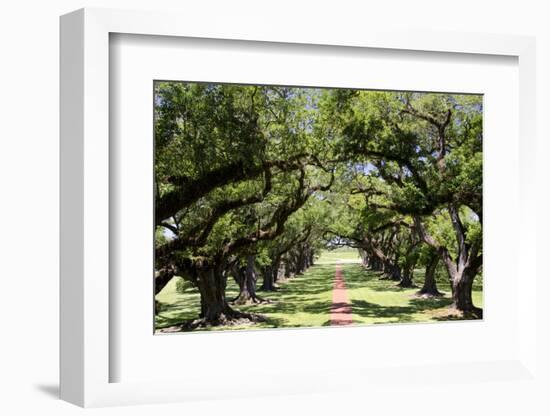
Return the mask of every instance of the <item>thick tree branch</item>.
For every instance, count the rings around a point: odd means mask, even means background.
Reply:
[[[459,213],[457,207],[453,204],[449,204],[448,208],[451,219],[452,224],[455,231],[455,235],[457,243],[458,255],[457,257],[459,264],[465,264],[468,260],[468,250],[466,244],[466,239],[464,227],[460,218]]]
[[[273,239],[284,232],[284,225],[289,216],[303,206],[312,193],[304,192],[305,186],[305,171],[302,167],[300,171],[299,181],[299,185],[291,198],[277,208],[269,221],[256,231],[248,235],[227,243],[221,251],[221,256],[226,257],[238,250],[262,240],[269,240]]]
[[[185,235],[180,235],[175,239],[156,249],[155,253],[157,257],[165,256],[176,250],[180,250],[186,247],[196,247],[204,245],[213,228],[216,223],[223,215],[232,210],[244,206],[261,202],[272,189],[271,171],[267,168],[264,172],[264,187],[262,193],[245,198],[241,198],[234,200],[223,201],[214,206],[210,214],[207,219],[189,230]]]
[[[251,166],[240,160],[212,170],[198,178],[192,178],[183,176],[167,178],[175,188],[161,196],[157,192],[155,204],[155,219],[156,225],[160,225],[165,220],[175,215],[181,210],[195,202],[215,189],[226,185],[256,178],[269,168],[275,168],[288,172],[300,169],[309,164],[322,167],[317,156],[306,153],[301,153],[284,160],[267,160],[260,164]]]
[[[453,271],[456,275],[457,268],[456,264],[453,260],[450,254],[448,248],[438,243],[427,231],[420,217],[414,215],[413,219],[415,226],[415,228],[420,238],[427,244],[436,250],[442,259],[445,263],[448,269]]]

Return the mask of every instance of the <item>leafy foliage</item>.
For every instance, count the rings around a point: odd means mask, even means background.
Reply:
[[[225,277],[235,263],[243,267],[245,256],[254,256],[256,267],[266,271],[278,266],[280,261],[309,263],[313,252],[345,245],[361,249],[365,262],[380,268],[393,278],[410,274],[418,262],[425,265],[435,253],[441,256],[450,276],[459,282],[458,270],[471,270],[474,275],[481,270],[482,241],[482,98],[474,95],[438,94],[197,83],[157,82],[155,88],[156,270],[172,270],[197,285],[199,270],[223,269]]]

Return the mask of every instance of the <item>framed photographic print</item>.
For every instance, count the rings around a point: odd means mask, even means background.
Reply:
[[[61,397],[82,407],[251,396],[387,389],[397,378],[402,391],[434,384],[467,390],[469,383],[535,382],[536,308],[533,251],[533,187],[529,180],[534,164],[534,39],[521,37],[474,34],[352,30],[329,36],[319,29],[306,32],[242,26],[242,32],[234,34],[232,24],[205,25],[185,15],[86,9],[61,17]],[[229,373],[235,382],[223,383]]]

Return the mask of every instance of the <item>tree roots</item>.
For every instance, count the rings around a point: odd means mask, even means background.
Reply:
[[[267,299],[261,297],[257,295],[247,295],[245,296],[239,295],[229,303],[236,305],[241,305],[258,304],[271,303],[271,301]]]
[[[204,317],[192,320],[186,321],[178,325],[173,326],[161,329],[157,332],[164,333],[182,332],[191,331],[196,329],[226,326],[243,326],[252,325],[256,323],[266,322],[267,319],[262,315],[231,310],[231,312],[221,314],[215,318],[208,318]]]
[[[266,292],[274,292],[279,290],[279,287],[274,285],[273,286],[269,288],[265,287],[262,285],[259,289],[259,291]]]
[[[437,291],[427,291],[421,290],[417,292],[416,292],[415,296],[421,298],[433,298],[444,297],[445,295],[445,293]]]

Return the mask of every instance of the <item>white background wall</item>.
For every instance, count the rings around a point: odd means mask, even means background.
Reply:
[[[230,19],[233,13],[244,13],[252,19],[272,19],[281,23],[281,30],[290,25],[323,24],[329,32],[348,25],[382,25],[389,20],[407,27],[427,27],[436,30],[449,30],[536,35],[538,40],[538,127],[541,137],[549,137],[545,121],[550,113],[550,106],[543,98],[550,96],[550,13],[544,9],[545,1],[463,0],[451,2],[418,0],[352,1],[341,0],[325,1],[242,1],[96,0],[80,1],[58,0],[7,0],[0,7],[0,109],[0,181],[2,192],[0,207],[0,313],[3,329],[0,342],[0,414],[10,415],[43,413],[64,415],[81,413],[81,409],[56,400],[58,377],[58,66],[58,15],[83,7],[103,7],[176,10],[191,13],[223,15]],[[450,404],[447,393],[436,391],[433,397],[397,397],[388,389],[387,404],[377,408],[370,406],[368,392],[362,397],[350,397],[343,394],[320,397],[293,397],[202,403],[93,410],[100,415],[145,414],[164,412],[171,414],[270,414],[329,413],[392,414],[399,409],[425,408],[445,415],[458,414],[460,405]],[[474,392],[462,402],[469,401],[472,414],[548,414],[549,404],[538,408],[528,393],[502,385],[501,400],[488,402],[483,391]],[[539,149],[540,225],[540,235],[547,235],[548,169],[541,168],[550,145],[541,141]],[[548,244],[541,238],[539,247],[545,250]],[[548,335],[542,334],[548,347]]]

